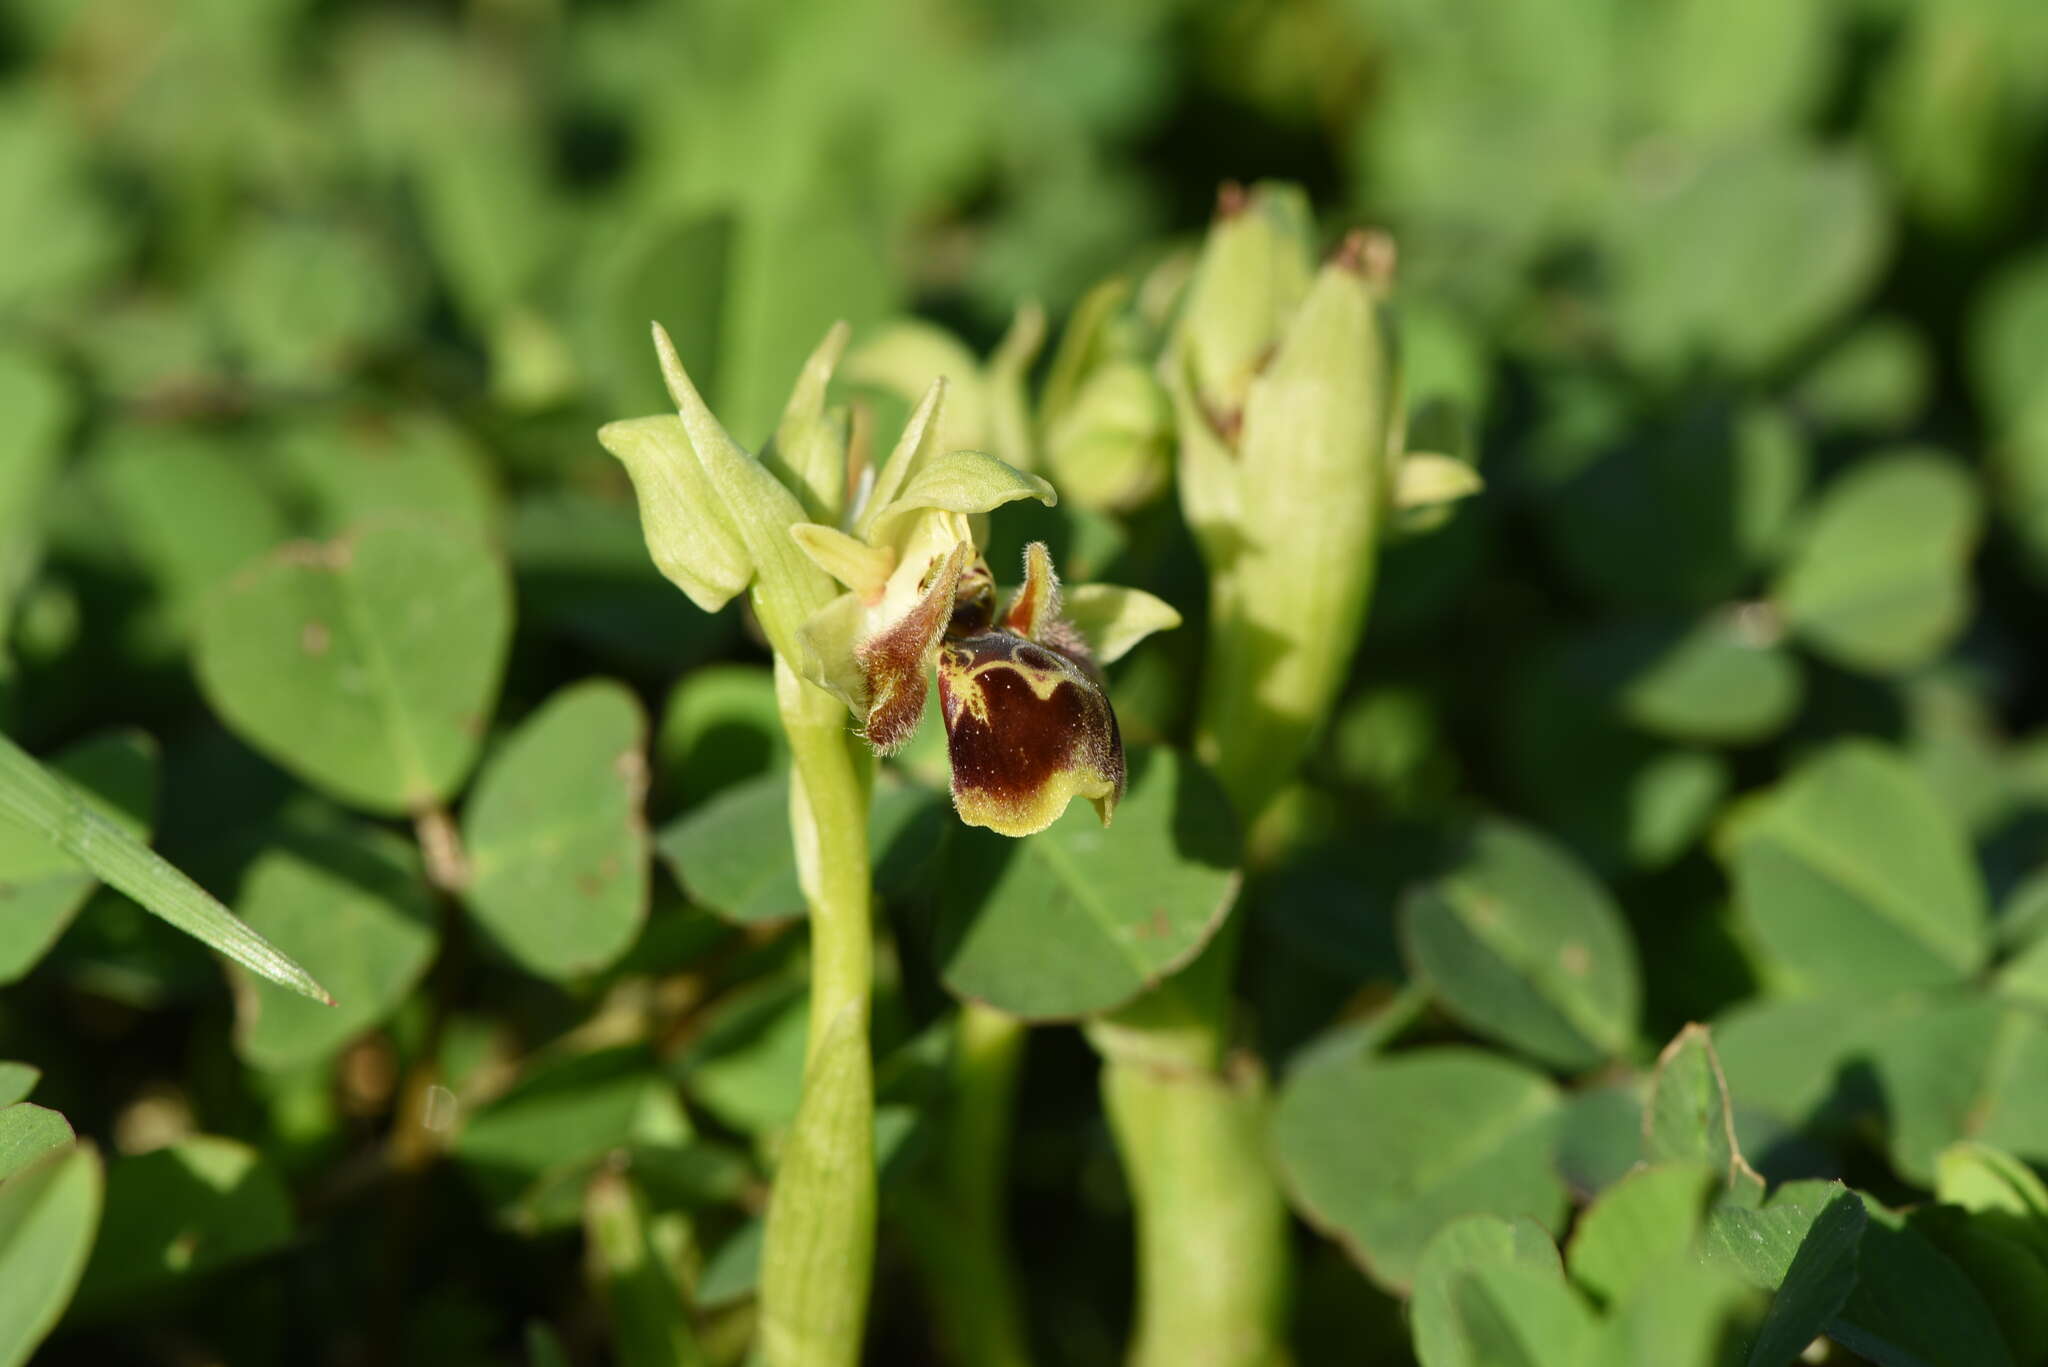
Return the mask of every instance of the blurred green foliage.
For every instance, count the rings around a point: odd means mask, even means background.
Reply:
[[[323,1009],[229,969],[25,834],[1,828],[0,1209],[0,1360],[62,1363],[739,1361],[748,1322],[763,1181],[795,1103],[805,1015],[784,749],[751,623],[694,611],[647,562],[626,477],[590,436],[603,419],[668,407],[645,338],[656,317],[741,442],[765,440],[797,368],[833,319],[852,322],[859,430],[888,434],[928,370],[987,354],[1028,299],[1113,379],[1078,393],[1057,352],[1038,368],[1050,474],[1093,507],[999,512],[989,558],[1005,578],[1023,540],[1046,539],[1070,576],[1147,586],[1191,621],[1110,672],[1135,779],[1110,832],[1081,812],[1022,848],[955,827],[930,734],[880,776],[873,843],[892,930],[875,1025],[884,1216],[871,1360],[947,1361],[891,1207],[930,1177],[954,995],[1048,1022],[1098,1013],[1185,961],[1239,888],[1238,840],[1212,786],[1186,759],[1203,578],[1164,482],[1165,420],[1135,384],[1222,178],[1300,180],[1330,231],[1365,221],[1394,233],[1409,396],[1463,404],[1488,491],[1388,553],[1355,678],[1303,780],[1255,832],[1240,896],[1251,1049],[1279,1079],[1272,1145],[1299,1213],[1298,1361],[1645,1363],[1644,1343],[1776,1363],[1825,1332],[1840,1361],[2022,1364],[2048,1348],[2048,738],[2048,13],[2036,0],[693,0],[180,0],[5,0],[0,14],[0,726],[318,976],[342,1005]],[[1130,1317],[1128,1199],[1074,1033],[1033,1031],[1007,1179],[1025,1310],[1044,1362],[1114,1363]],[[966,374],[948,421],[998,422]]]

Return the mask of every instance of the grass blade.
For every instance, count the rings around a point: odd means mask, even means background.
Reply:
[[[333,999],[303,968],[281,953],[203,889],[149,848],[88,807],[81,799],[6,736],[0,734],[0,818],[31,828],[91,869],[102,880],[174,926],[254,972],[313,999],[331,1005]]]

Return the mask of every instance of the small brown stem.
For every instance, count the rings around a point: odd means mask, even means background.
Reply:
[[[416,835],[422,854],[428,879],[437,889],[451,896],[458,895],[468,887],[470,870],[458,829],[446,809],[437,804],[420,809],[414,816]]]

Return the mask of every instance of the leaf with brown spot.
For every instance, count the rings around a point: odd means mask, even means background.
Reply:
[[[465,899],[477,920],[513,959],[538,976],[562,981],[603,968],[624,952],[638,935],[648,903],[649,841],[644,819],[646,723],[636,699],[620,684],[599,680],[571,686],[555,695],[511,734],[484,767],[464,815],[464,834],[473,873]]]
[[[1449,869],[1407,896],[1399,916],[1404,953],[1415,976],[1428,982],[1447,1010],[1475,1030],[1554,1066],[1585,1069],[1624,1052],[1634,1036],[1639,997],[1636,954],[1626,923],[1605,888],[1562,849],[1530,830],[1490,820],[1475,827]]]
[[[463,529],[412,520],[364,526],[342,541],[287,546],[256,564],[210,599],[200,625],[196,663],[201,687],[221,717],[242,739],[307,781],[348,803],[385,815],[403,815],[449,799],[470,771],[479,743],[471,721],[490,715],[513,625],[510,579],[497,550]]]

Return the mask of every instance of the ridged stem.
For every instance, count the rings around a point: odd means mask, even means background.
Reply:
[[[802,1098],[782,1151],[769,1204],[761,1276],[759,1334],[760,1360],[770,1367],[853,1367],[860,1359],[873,1257],[876,1212],[873,1078],[869,1039],[872,962],[871,872],[867,839],[871,761],[850,733],[843,704],[800,678],[779,657],[776,664],[777,697],[793,755],[791,828],[811,926],[811,1000]]]

